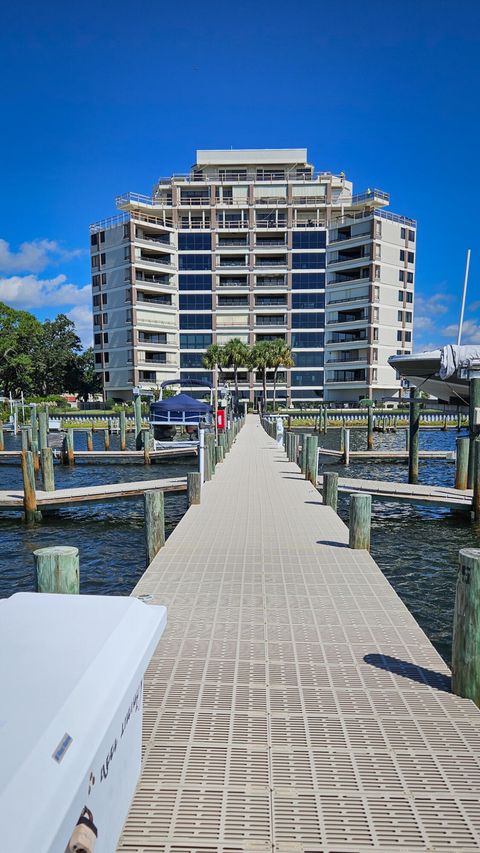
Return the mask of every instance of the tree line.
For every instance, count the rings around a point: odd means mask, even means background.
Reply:
[[[248,345],[235,337],[222,346],[215,344],[210,345],[205,354],[203,361],[204,367],[211,370],[217,370],[223,379],[225,369],[233,370],[236,398],[238,402],[238,371],[242,369],[259,371],[262,377],[263,397],[266,406],[267,400],[267,371],[273,371],[273,406],[275,410],[278,373],[281,368],[290,368],[294,366],[294,362],[291,347],[282,339],[258,342],[252,346]]]
[[[0,393],[17,398],[21,395],[46,397],[68,392],[86,400],[91,395],[101,391],[101,379],[95,371],[93,348],[83,350],[73,322],[64,314],[60,314],[52,320],[39,321],[34,315],[26,311],[13,309],[0,301]]]

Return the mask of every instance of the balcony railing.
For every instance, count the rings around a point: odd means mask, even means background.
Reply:
[[[245,220],[240,220],[233,222],[225,222],[217,221],[216,230],[244,230],[249,228],[249,223]]]
[[[346,298],[338,299],[328,299],[326,303],[327,306],[333,305],[335,304],[346,303],[369,300],[369,294],[365,294],[363,295],[358,295]]]
[[[258,314],[255,318],[255,326],[282,326],[286,325],[286,319],[285,315],[273,318],[271,317],[266,317]]]
[[[207,197],[203,197],[184,199],[180,199],[177,205],[182,207],[189,206],[211,206],[211,200],[209,196],[205,196]]]
[[[332,333],[330,337],[326,341],[327,344],[348,343],[360,341],[367,341],[368,337],[366,331],[364,334],[350,333],[352,334],[346,332],[342,333]]]
[[[170,256],[165,256],[168,260],[155,256],[148,256],[142,255],[138,258],[135,258],[135,263],[152,264],[165,266],[170,267],[174,266],[170,260]]]
[[[286,300],[278,301],[275,299],[262,299],[262,301],[255,301],[255,309],[260,309],[264,307],[279,307],[287,308],[287,304]]]
[[[249,265],[245,259],[246,258],[224,259],[221,257],[219,259],[218,268],[233,267],[245,267]]]
[[[256,257],[255,260],[255,267],[283,267],[287,265],[287,257],[277,258],[260,258]]]
[[[256,282],[256,286],[261,287],[286,287],[287,285],[285,278],[281,277],[281,278],[276,277],[272,277],[262,278],[257,277]]]
[[[141,234],[142,235],[136,235],[136,240],[140,241],[169,246],[173,246],[170,240],[169,235],[163,236],[157,236]]]
[[[233,239],[233,240],[227,242],[223,242],[221,237],[218,242],[218,248],[224,249],[242,247],[248,250],[248,244],[245,240],[237,240]]]
[[[349,323],[353,323],[361,321],[368,322],[368,314],[364,312],[360,313],[360,311],[358,315],[354,314],[349,314],[344,317],[340,315],[335,319],[327,319],[326,321],[327,325]]]
[[[248,287],[248,281],[245,277],[245,280],[241,280],[233,278],[220,278],[218,282],[217,286],[222,287]]]

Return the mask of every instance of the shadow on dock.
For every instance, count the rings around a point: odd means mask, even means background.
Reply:
[[[384,655],[377,653],[372,653],[364,656],[364,660],[367,664],[428,686],[444,692],[451,692],[451,681],[450,676],[388,655]]]

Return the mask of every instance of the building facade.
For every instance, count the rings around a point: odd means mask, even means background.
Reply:
[[[382,401],[398,392],[399,381],[386,361],[391,354],[408,354],[412,347],[416,222],[385,210],[390,196],[374,188],[355,195],[346,176],[317,171],[308,163],[306,148],[239,151],[197,151],[196,164],[188,175],[176,175],[157,181],[151,197],[128,193],[117,198],[118,215],[90,226],[95,358],[97,370],[102,374],[105,396],[120,400],[131,399],[133,388],[154,389],[167,379],[213,379],[201,364],[208,345],[237,338],[248,344],[281,338],[292,347],[295,366],[278,374],[277,398],[291,404],[324,400],[353,403],[366,397]],[[240,397],[255,401],[262,392],[261,377],[254,372],[240,371]],[[274,390],[269,376],[269,396]]]

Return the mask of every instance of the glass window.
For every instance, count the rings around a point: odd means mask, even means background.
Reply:
[[[325,273],[292,273],[292,289],[323,289],[325,285]]]
[[[324,312],[320,313],[292,313],[292,328],[296,329],[301,328],[323,328],[324,324]]]
[[[399,281],[405,282],[405,271],[403,270],[399,270]]]
[[[306,333],[292,332],[292,348],[322,348],[324,344],[324,334],[321,332],[304,332]]]
[[[405,331],[405,342],[406,342],[410,343],[412,339],[412,335],[411,331]]]
[[[191,294],[190,295],[180,294],[179,299],[179,310],[211,310],[212,306],[212,299],[211,294],[205,294]]]
[[[397,341],[402,341],[402,330],[398,330],[397,333]]]
[[[323,367],[324,361],[324,353],[321,351],[309,352],[311,351],[294,351],[294,356],[295,367]]]
[[[203,362],[204,352],[191,351],[193,352],[181,353],[180,356],[180,367],[182,368],[203,367]]]
[[[211,254],[200,254],[196,255],[192,254],[179,254],[179,270],[207,270],[211,269]]]
[[[323,309],[325,306],[325,295],[323,291],[322,293],[293,293],[292,298],[292,309]]]
[[[407,303],[412,303],[413,301],[413,293],[411,292],[406,292],[405,294]]]
[[[291,390],[291,398],[294,399],[323,399],[323,389],[312,390]]]
[[[409,230],[408,233],[408,239],[410,242],[414,242],[415,240],[415,233],[413,230]]]
[[[325,254],[312,252],[313,253],[292,253],[292,267],[295,269],[325,269]]]
[[[94,336],[94,344],[96,345],[100,345],[101,347],[102,341],[102,337],[101,333],[96,333]]]
[[[398,301],[404,302],[403,301],[404,295],[404,291],[400,290],[398,292]]]
[[[212,381],[212,376],[211,372],[191,372],[187,371],[180,373],[180,380],[186,380],[190,379],[192,380],[201,381],[211,383]]]
[[[180,233],[178,236],[178,246],[179,250],[209,250],[211,247],[211,236],[209,233],[193,234],[184,234]]]
[[[212,343],[212,334],[180,334],[180,349],[207,349]]]
[[[179,320],[180,329],[211,329],[212,325],[212,319],[211,312],[207,314],[181,314]]]
[[[139,341],[149,343],[156,343],[167,344],[167,337],[166,333],[162,333],[139,331]]]
[[[406,230],[403,226],[400,230],[401,239],[404,240],[406,236]]]
[[[211,290],[212,286],[212,280],[211,275],[193,274],[189,275],[181,274],[179,276],[179,290],[183,291],[190,290]]]
[[[323,385],[323,370],[313,371],[296,371],[292,370],[291,375],[291,382],[292,386],[316,386]]]
[[[293,240],[292,245],[293,249],[306,249],[325,248],[326,244],[326,232],[323,230],[317,230],[313,231],[293,231]]]
[[[414,262],[414,252],[408,252],[407,259],[409,264],[413,264]]]

